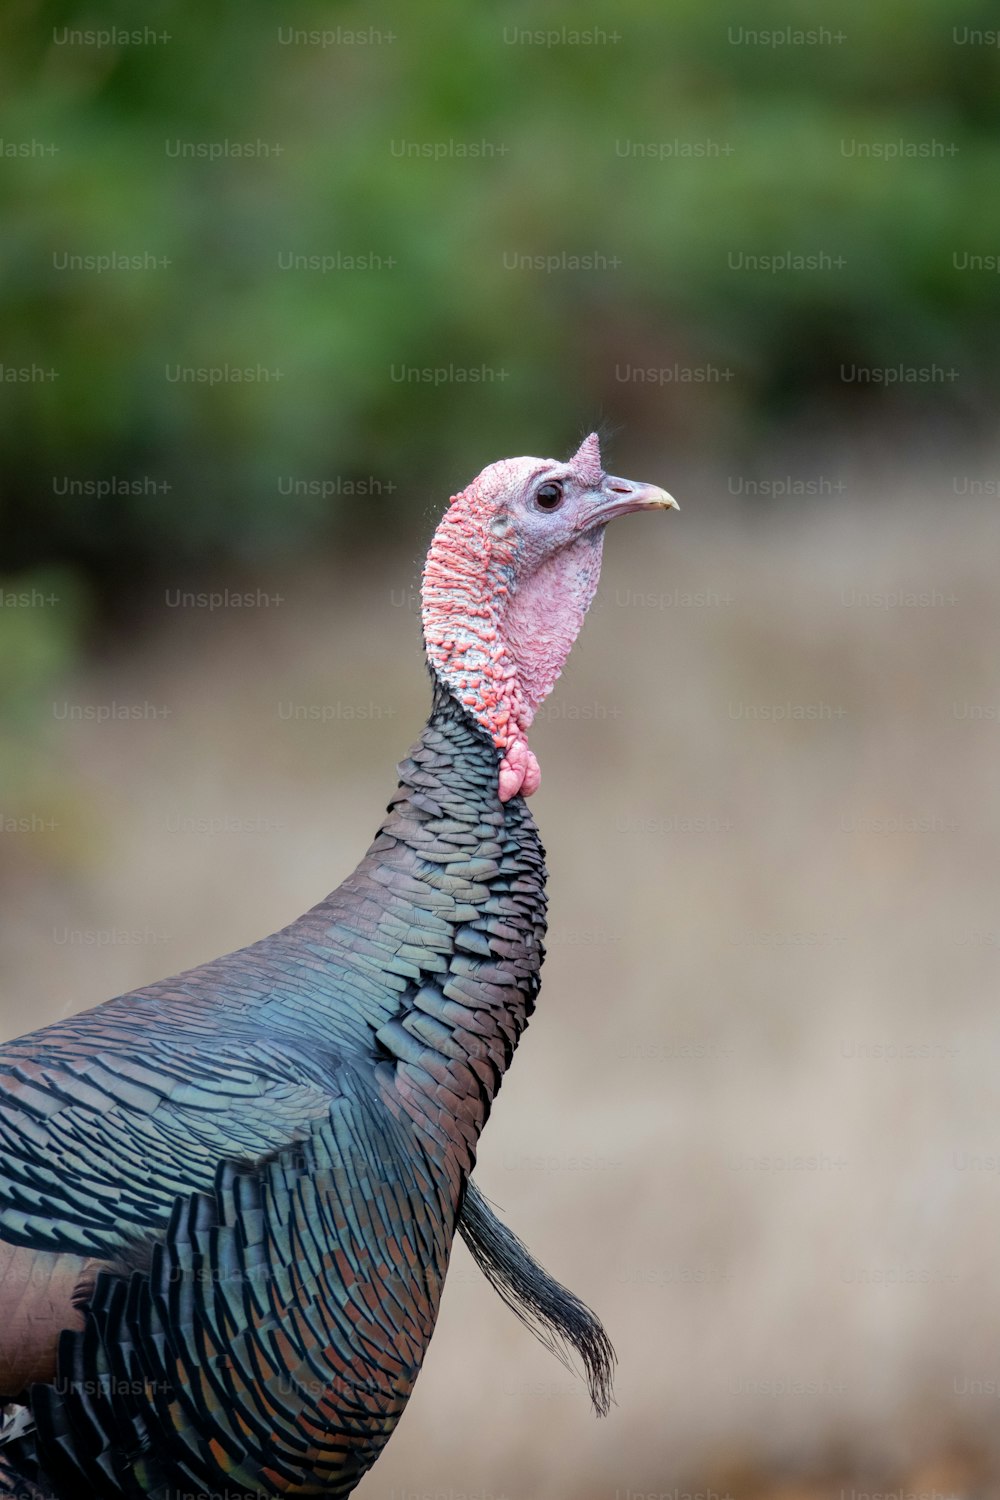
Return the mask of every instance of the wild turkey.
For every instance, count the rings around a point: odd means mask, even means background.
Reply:
[[[538,992],[545,923],[544,852],[526,802],[540,778],[526,735],[536,708],[553,686],[597,587],[605,523],[623,513],[675,505],[663,491],[604,475],[594,434],[567,463],[523,457],[493,464],[451,502],[430,546],[423,579],[423,627],[434,698],[426,728],[399,768],[399,787],[366,857],[337,890],[289,926],[252,946],[20,1038],[0,1049],[0,1397],[10,1404],[0,1459],[0,1493],[60,1497],[346,1496],[378,1456],[405,1406],[432,1334],[456,1227],[501,1295],[549,1342],[569,1341],[585,1358],[597,1408],[607,1409],[613,1352],[596,1317],[540,1269],[472,1186],[477,1140]]]

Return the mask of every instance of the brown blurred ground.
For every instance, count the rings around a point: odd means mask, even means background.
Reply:
[[[438,1333],[402,1428],[361,1492],[369,1497],[615,1500],[689,1492],[860,1500],[867,1491],[987,1494],[1000,1467],[1000,1140],[996,764],[1000,740],[996,508],[914,482],[891,494],[864,489],[736,514],[722,500],[624,524],[610,535],[601,599],[534,737],[545,779],[534,806],[550,856],[551,930],[542,1000],[482,1143],[478,1180],[540,1257],[600,1312],[619,1350],[618,1405],[604,1423],[591,1417],[583,1387],[530,1340],[457,1249]],[[59,691],[38,772],[54,827],[3,835],[3,1033],[16,1034],[254,939],[290,919],[342,879],[364,848],[428,706],[415,607],[416,561],[412,555],[335,573],[266,581],[282,602],[239,613],[151,605],[149,631]],[[141,719],[71,719],[71,707],[150,705]],[[872,602],[902,589],[910,602]]]

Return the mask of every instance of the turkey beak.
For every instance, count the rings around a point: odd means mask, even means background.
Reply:
[[[678,502],[662,488],[652,485],[637,484],[615,476],[606,476],[600,489],[593,493],[593,503],[584,510],[578,523],[578,529],[587,529],[604,524],[620,516],[644,510],[667,509],[679,510]]]

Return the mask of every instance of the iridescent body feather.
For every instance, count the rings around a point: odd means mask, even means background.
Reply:
[[[0,1399],[20,1404],[0,1436],[0,1494],[75,1500],[177,1500],[186,1496],[346,1496],[377,1458],[405,1407],[433,1332],[455,1231],[461,1231],[489,1280],[546,1343],[573,1346],[586,1363],[596,1406],[606,1410],[613,1353],[596,1318],[536,1265],[470,1183],[478,1139],[537,996],[545,927],[545,855],[524,798],[537,782],[525,736],[534,707],[555,681],[597,582],[602,523],[559,543],[566,612],[549,633],[538,610],[555,586],[553,559],[525,546],[511,496],[534,495],[540,460],[515,460],[483,472],[500,479],[458,496],[425,584],[425,622],[434,693],[432,711],[368,853],[342,886],[288,927],[241,951],[132,993],[0,1047]],[[591,439],[576,457],[581,500],[620,514],[624,482],[605,479]],[[502,574],[519,606],[479,608]],[[463,501],[481,529],[461,557]],[[668,503],[661,491],[635,489],[633,510]],[[448,624],[443,559],[453,568],[455,618]],[[483,557],[483,516],[499,557]],[[531,637],[542,635],[537,661],[527,660]],[[477,657],[492,630],[501,645]]]

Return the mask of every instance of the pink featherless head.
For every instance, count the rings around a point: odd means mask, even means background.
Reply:
[[[554,687],[598,585],[605,528],[612,518],[639,510],[675,507],[675,502],[656,486],[640,485],[603,473],[598,435],[591,432],[567,462],[524,456],[492,463],[453,498],[437,528],[428,553],[422,580],[422,613],[427,657],[438,679],[490,737],[498,753],[498,793],[501,803],[536,790],[541,772],[526,738],[537,709]]]
[[[603,475],[598,435],[592,432],[584,439],[576,453],[568,462],[584,483],[597,487],[601,482]]]

